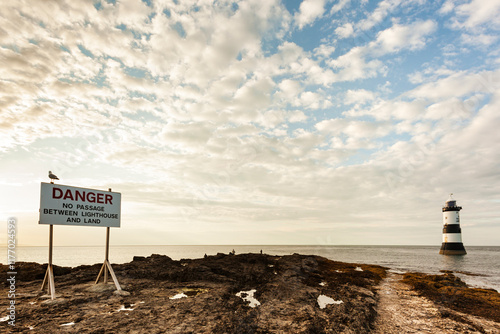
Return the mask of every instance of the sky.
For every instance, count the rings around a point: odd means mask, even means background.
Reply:
[[[281,244],[350,245],[441,245],[442,236],[442,207],[452,192],[461,210],[463,245],[500,245],[500,0],[431,1],[417,0],[192,1],[188,0],[56,1],[2,1],[0,13],[0,229],[7,231],[7,218],[16,217],[18,246],[48,245],[48,225],[39,225],[40,182],[48,182],[48,170],[59,176],[58,184],[119,192],[122,197],[121,228],[111,228],[111,245]],[[104,245],[105,229],[97,227],[54,226],[54,245]],[[1,232],[0,244],[5,244],[7,235]]]

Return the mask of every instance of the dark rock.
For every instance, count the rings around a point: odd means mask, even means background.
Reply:
[[[61,324],[75,323],[64,327],[65,331],[84,333],[162,333],[166,331],[173,333],[262,333],[275,332],[298,333],[336,333],[341,332],[364,333],[369,332],[374,321],[376,304],[373,287],[380,281],[385,272],[383,268],[376,266],[363,266],[363,271],[356,271],[357,264],[349,264],[332,261],[316,256],[293,255],[280,257],[261,254],[239,254],[229,255],[223,253],[198,259],[186,259],[175,261],[164,255],[154,254],[148,257],[136,257],[129,263],[112,265],[120,284],[128,289],[127,295],[117,295],[113,283],[94,285],[100,265],[61,269],[55,281],[57,293],[64,302],[51,302],[41,305],[35,292],[39,290],[44,273],[44,266],[35,264],[25,265],[25,277],[31,278],[19,284],[18,288],[24,292],[26,297],[18,307],[20,327],[36,326],[36,333],[52,333],[60,329]],[[321,294],[343,302],[319,308],[318,298]],[[251,304],[249,299],[252,295],[260,304]],[[4,298],[0,303],[1,308],[8,306]],[[0,292],[6,294],[6,286]]]
[[[403,277],[403,282],[409,284],[422,295],[439,304],[457,311],[471,314],[495,321],[500,323],[500,293],[491,289],[468,288],[466,284],[459,278],[450,273],[446,273],[442,275],[428,275],[421,273],[406,273]]]

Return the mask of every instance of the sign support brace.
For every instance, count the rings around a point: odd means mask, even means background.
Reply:
[[[102,275],[103,277],[104,284],[107,284],[108,280],[108,270],[110,274],[118,291],[122,290],[117,278],[115,274],[109,261],[109,245],[110,231],[110,227],[107,227],[106,238],[106,244],[105,259],[97,278],[94,284],[98,284],[101,277]]]
[[[53,269],[52,264],[53,242],[53,225],[50,225],[49,234],[49,261],[43,282],[41,290],[44,290],[45,286],[49,285],[48,286],[48,292],[50,295],[52,300],[56,299],[55,291],[55,287]]]

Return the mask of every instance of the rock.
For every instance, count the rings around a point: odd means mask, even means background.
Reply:
[[[60,305],[68,303],[68,300],[64,298],[57,298],[56,296],[56,299],[49,299],[42,302],[40,303],[43,305]]]
[[[124,296],[129,296],[130,294],[131,293],[124,290],[117,290],[113,292],[115,295]]]
[[[115,285],[113,284],[107,284],[101,283],[99,284],[92,284],[87,290],[87,291],[94,292],[101,292],[112,291],[116,289]]]
[[[51,299],[51,295],[49,294],[41,294],[43,295],[39,296],[39,299],[44,299],[42,300]],[[61,298],[61,295],[56,293],[55,296],[55,298]]]
[[[37,295],[43,278],[36,275],[44,273],[42,265],[32,265],[32,280],[20,280],[17,287],[24,295],[16,310],[21,315],[17,324],[20,328],[34,326],[37,333],[52,333],[59,330],[61,324],[73,323],[63,330],[78,333],[163,333],[167,328],[170,333],[278,333],[368,333],[373,324],[376,314],[376,297],[372,292],[384,273],[384,268],[376,266],[363,265],[363,272],[355,271],[358,264],[349,264],[333,261],[317,256],[306,256],[298,254],[287,256],[273,256],[262,254],[239,254],[229,255],[221,253],[214,256],[176,261],[164,255],[155,254],[148,257],[135,257],[133,261],[123,264],[113,264],[114,271],[123,290],[117,290],[112,282],[94,284],[101,265],[75,267],[55,278],[56,291],[64,296],[41,306]],[[261,304],[252,309],[248,302],[237,296],[240,291],[253,291],[253,298]],[[317,300],[321,294],[343,303],[329,305],[321,310]],[[177,299],[169,298],[182,292],[186,297]],[[1,285],[0,294],[6,295],[7,287]],[[7,307],[7,299],[0,300],[0,307]],[[52,305],[48,314],[46,305]]]

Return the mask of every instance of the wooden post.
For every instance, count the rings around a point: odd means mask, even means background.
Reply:
[[[110,227],[107,227],[106,236],[106,243],[105,258],[105,262],[108,262],[109,260],[109,239]],[[104,284],[107,284],[108,280],[108,270],[104,270]]]
[[[46,273],[43,281],[41,290],[43,290],[44,289],[47,284],[48,286],[48,292],[51,296],[51,300],[55,299],[55,287],[53,271],[52,263],[53,245],[53,226],[51,223],[49,231],[49,261]]]
[[[117,290],[122,290],[120,285],[114,272],[109,261],[109,247],[110,231],[110,227],[107,227],[106,236],[106,242],[105,259],[102,267],[101,268],[95,283],[97,285],[99,281],[102,274],[103,278],[104,284],[107,284],[108,278],[108,270],[111,275]],[[111,188],[109,188],[110,193],[111,192]]]

